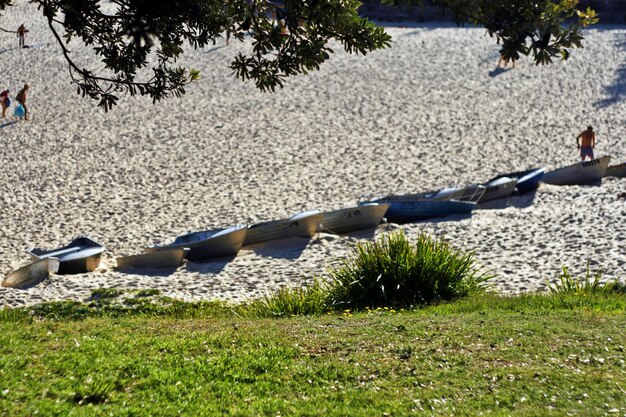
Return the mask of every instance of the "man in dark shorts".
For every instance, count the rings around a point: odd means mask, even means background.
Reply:
[[[596,138],[592,126],[588,126],[587,129],[579,134],[576,139],[577,147],[580,151],[581,160],[585,161],[584,160],[588,155],[591,161],[594,159],[593,149],[595,146],[595,142]]]

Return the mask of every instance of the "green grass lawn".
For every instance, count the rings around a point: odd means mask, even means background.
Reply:
[[[484,295],[415,310],[395,311],[385,308],[366,312],[270,319],[244,319],[231,316],[220,306],[181,304],[175,309],[109,314],[100,307],[97,313],[87,314],[88,307],[69,304],[53,304],[33,310],[5,311],[0,317],[0,416],[183,416],[224,415],[310,416],[491,415],[541,416],[546,415],[626,415],[626,296],[622,294],[558,295],[503,297]],[[82,314],[70,314],[81,309]]]

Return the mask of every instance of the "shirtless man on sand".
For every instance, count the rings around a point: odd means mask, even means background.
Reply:
[[[576,139],[577,147],[580,151],[581,160],[584,161],[586,156],[589,156],[590,160],[594,160],[593,148],[595,147],[595,142],[596,138],[592,126],[588,126],[587,129],[579,134]],[[582,144],[580,139],[582,138]]]

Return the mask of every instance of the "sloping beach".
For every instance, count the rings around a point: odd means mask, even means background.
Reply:
[[[18,49],[15,35],[0,32],[0,90],[10,89],[12,98],[25,82],[29,84],[31,121],[0,120],[0,274],[4,276],[29,260],[24,250],[32,246],[52,248],[66,244],[76,236],[87,235],[108,247],[99,269],[89,274],[52,276],[48,281],[24,290],[0,288],[0,306],[13,307],[55,300],[83,300],[97,287],[155,288],[170,296],[188,300],[221,299],[239,301],[262,295],[283,285],[298,285],[316,276],[327,277],[327,268],[349,255],[353,244],[373,237],[374,231],[345,236],[321,234],[313,240],[297,239],[242,250],[235,259],[201,263],[189,262],[172,272],[113,270],[116,256],[140,253],[142,246],[169,242],[185,232],[282,218],[304,209],[326,210],[354,206],[361,195],[420,191],[484,181],[500,173],[545,166],[548,170],[578,162],[575,136],[589,124],[597,133],[596,156],[611,154],[615,163],[626,161],[626,26],[599,26],[585,32],[584,49],[573,51],[569,61],[541,67],[524,58],[512,69],[496,69],[499,48],[483,29],[434,24],[387,27],[393,38],[392,48],[364,56],[346,55],[340,45],[320,71],[287,80],[286,87],[270,95],[232,77],[228,64],[237,53],[249,51],[249,43],[236,43],[187,52],[180,64],[200,69],[202,78],[188,88],[186,95],[153,105],[150,99],[122,97],[118,106],[107,114],[75,93],[64,58],[36,7],[23,1],[7,9],[0,26],[15,29],[23,22],[29,30],[26,49]],[[534,195],[511,198],[474,212],[472,218],[447,218],[429,222],[381,226],[376,233],[402,228],[411,239],[423,232],[436,234],[460,248],[475,251],[480,264],[496,273],[493,286],[506,293],[541,290],[566,264],[575,275],[583,275],[588,261],[593,269],[604,269],[606,278],[626,277],[626,199],[626,179],[605,178],[601,186],[541,186]],[[103,67],[87,48],[75,43],[71,54],[79,66],[94,69]]]

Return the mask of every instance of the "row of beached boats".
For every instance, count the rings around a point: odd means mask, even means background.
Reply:
[[[599,181],[605,176],[626,177],[626,162],[609,168],[610,157],[606,156],[598,159],[579,163],[549,172],[542,168],[535,168],[524,171],[501,174],[484,183],[420,193],[402,194],[392,194],[361,200],[355,207],[323,212],[316,210],[305,211],[286,218],[249,225],[238,225],[223,229],[194,232],[176,237],[172,243],[144,247],[142,253],[116,258],[118,268],[175,268],[181,265],[185,259],[198,262],[219,258],[235,256],[242,247],[257,245],[276,240],[294,237],[312,238],[318,232],[345,234],[378,226],[386,218],[387,222],[404,223],[452,215],[469,215],[480,203],[535,191],[541,182],[557,185],[587,184]],[[11,287],[29,287],[47,278],[50,273],[69,274],[89,272],[97,268],[105,249],[103,245],[88,237],[78,237],[64,247],[53,249],[32,248],[28,250],[32,263],[14,271],[5,278],[1,285]]]

